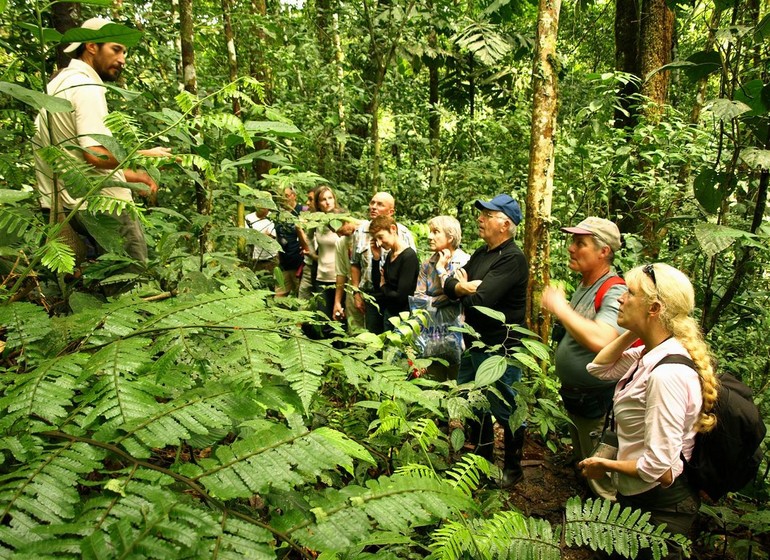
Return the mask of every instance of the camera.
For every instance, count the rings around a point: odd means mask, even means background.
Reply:
[[[563,325],[560,321],[555,321],[552,328],[551,334],[551,338],[553,342],[558,343],[563,339],[567,332],[566,328]]]

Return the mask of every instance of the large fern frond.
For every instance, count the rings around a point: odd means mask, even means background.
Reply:
[[[9,384],[2,389],[3,396],[0,400],[0,410],[3,414],[0,426],[15,432],[20,429],[26,429],[30,420],[37,417],[44,420],[52,425],[56,425],[70,413],[75,392],[84,385],[79,379],[87,356],[83,354],[69,354],[64,356],[46,361],[29,373],[2,376]],[[11,428],[17,421],[21,421],[21,425]]]
[[[47,350],[45,343],[52,330],[50,318],[47,313],[42,307],[26,302],[16,302],[8,305],[0,306],[0,324],[6,328],[6,351],[16,351],[19,355],[17,360],[33,362],[46,354]]]
[[[496,514],[488,520],[450,521],[434,532],[431,559],[458,560],[468,557],[486,559],[559,560],[561,555],[559,536],[554,534],[550,525],[547,521],[528,518],[517,512],[505,511]]]
[[[137,374],[150,358],[147,348],[151,341],[137,337],[117,341],[96,352],[87,363],[83,373],[92,382],[81,398],[82,402],[88,403],[77,418],[77,422],[82,429],[97,429],[94,437],[98,439],[113,438],[116,431],[128,423],[154,416],[159,410],[160,406],[155,399],[163,391],[153,381]]]
[[[180,469],[183,474],[203,484],[211,494],[221,499],[247,497],[264,492],[271,488],[288,490],[306,482],[313,482],[326,471],[332,471],[342,468],[352,474],[354,459],[373,463],[371,456],[364,448],[340,433],[326,428],[320,428],[310,432],[297,432],[279,424],[265,421],[260,423],[258,432],[227,446],[219,446],[214,451],[214,457],[199,460],[199,465],[183,465]]]
[[[92,559],[113,558],[241,558],[274,559],[274,537],[270,531],[232,516],[228,516],[228,511],[213,510],[183,494],[171,490],[172,478],[146,469],[133,469],[125,475],[107,479],[101,492],[86,502],[81,510],[64,522],[46,528],[39,527],[36,534],[37,540],[20,543],[17,553],[21,554]]]
[[[42,539],[39,533],[41,525],[60,523],[75,516],[76,506],[81,500],[77,486],[84,481],[84,477],[100,468],[104,452],[80,442],[68,442],[63,444],[44,447],[40,445],[38,454],[17,465],[9,472],[0,476],[0,516],[4,521],[0,528],[0,556],[7,556],[10,550]]]
[[[145,418],[126,422],[120,430],[126,433],[115,440],[116,444],[121,445],[134,456],[143,457],[149,456],[152,448],[161,448],[171,445],[177,446],[195,436],[207,436],[213,434],[227,433],[233,426],[233,419],[246,416],[248,412],[236,411],[236,407],[245,407],[253,412],[254,408],[239,401],[230,389],[223,387],[207,387],[161,405],[156,413]]]
[[[322,495],[312,496],[310,503],[312,516],[284,530],[311,549],[343,552],[369,539],[376,540],[378,534],[389,534],[408,535],[416,527],[432,524],[439,520],[473,508],[473,501],[439,479],[404,476],[393,476],[368,481],[366,488],[350,485],[340,492],[330,490]],[[275,520],[276,525],[282,527],[284,523],[296,519],[296,515],[288,514],[285,520]]]
[[[592,549],[618,553],[629,558],[636,558],[641,548],[650,548],[656,560],[667,554],[669,541],[675,542],[689,553],[690,542],[684,536],[667,533],[662,525],[653,526],[649,523],[650,513],[630,508],[623,508],[618,504],[603,500],[595,500],[589,499],[584,503],[576,496],[567,501],[566,510],[565,541],[567,545],[590,546]]]
[[[298,394],[307,412],[310,408],[310,403],[323,382],[324,366],[331,357],[337,353],[330,345],[296,336],[286,338],[281,344],[282,366],[282,374]]]

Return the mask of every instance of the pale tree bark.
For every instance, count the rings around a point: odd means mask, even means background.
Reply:
[[[345,136],[347,128],[346,121],[346,112],[344,92],[344,56],[339,29],[339,17],[336,11],[333,15],[333,34],[335,58],[336,76],[338,89],[337,106],[339,122],[339,127],[342,133],[341,139],[338,144],[338,155],[341,160],[344,156],[345,148]]]
[[[439,68],[437,59],[433,59],[428,63],[429,77],[429,134],[431,165],[430,172],[430,192],[436,192],[440,181],[440,156],[441,152],[440,133],[441,121],[439,107]],[[429,46],[435,51],[437,44],[437,33],[435,29],[432,29],[428,38]],[[442,205],[444,196],[440,196],[439,201]]]
[[[184,74],[181,56],[182,51],[181,38],[181,33],[175,36],[174,40],[176,49],[180,56],[176,61],[176,69],[178,85],[178,89],[180,92],[184,90]],[[181,28],[180,15],[180,8],[179,4],[180,0],[171,0],[171,7],[173,26]]]
[[[265,95],[265,99],[259,101],[269,103],[272,96],[271,74],[269,66],[265,62],[262,53],[266,48],[267,38],[263,29],[255,23],[252,27],[250,61],[249,60],[250,76],[262,82]],[[260,181],[270,170],[271,166],[270,162],[260,159],[255,159],[253,166],[256,181]],[[267,15],[267,6],[265,0],[251,0],[252,15],[263,17]],[[255,151],[263,150],[269,147],[268,143],[262,139],[255,143]]]
[[[231,0],[221,0],[228,63],[229,77],[230,82],[235,82],[238,78],[238,65],[237,54],[231,16],[232,10]],[[239,201],[236,208],[236,227],[245,227],[245,207],[244,203]],[[233,114],[237,117],[241,118],[241,109],[240,102],[238,97],[233,97],[232,102],[232,106]],[[237,167],[237,181],[244,184],[246,180],[246,168],[242,165]],[[238,243],[238,250],[241,255],[245,257],[246,245],[244,238],[239,238]],[[236,160],[244,155],[244,146],[240,143],[234,150]]]
[[[554,150],[558,101],[558,75],[554,67],[561,0],[540,0],[538,11],[538,21],[533,74],[533,97],[530,154],[527,193],[524,252],[529,263],[530,279],[527,290],[527,326],[546,341],[550,330],[550,316],[541,312],[540,299],[543,290],[550,280],[549,270],[550,258],[550,238],[548,226],[550,221],[552,202],[554,170]]]
[[[197,80],[195,62],[193,16],[193,0],[180,0],[179,6],[180,12],[180,35],[184,90],[193,95],[197,95]],[[211,216],[211,201],[208,186],[202,172],[201,179],[195,182],[196,207],[199,214],[206,216]],[[208,232],[211,224],[207,223],[201,230],[199,235],[200,269],[204,268],[204,256],[209,250]]]

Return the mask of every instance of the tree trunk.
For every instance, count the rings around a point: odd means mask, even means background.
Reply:
[[[638,76],[640,75],[639,30],[639,0],[616,0],[615,29],[615,50],[616,70]],[[639,82],[631,80],[620,87],[618,92],[619,106],[615,111],[614,120],[614,127],[620,129],[631,129],[637,124],[634,96],[639,92]]]
[[[429,136],[431,165],[430,174],[430,192],[434,193],[438,190],[440,178],[440,128],[441,122],[439,108],[439,74],[438,59],[434,59],[429,62],[428,68],[429,72]],[[437,33],[435,29],[432,29],[428,39],[429,45],[434,51],[437,46]],[[443,192],[439,197],[440,207],[443,207]]]
[[[180,27],[181,53],[183,73],[184,90],[193,95],[197,95],[197,80],[195,64],[193,17],[193,0],[180,0],[179,6],[180,14]],[[197,212],[204,216],[211,216],[211,203],[204,173],[200,173],[200,179],[195,182],[195,191]],[[207,222],[201,229],[199,236],[200,266],[202,271],[204,265],[204,256],[208,251],[208,232],[211,224]]]
[[[344,53],[342,46],[339,30],[339,23],[338,12],[333,13],[333,32],[335,59],[336,74],[338,90],[337,104],[339,123],[339,128],[342,133],[342,138],[338,144],[338,156],[341,162],[344,155],[346,142],[345,135],[347,129],[346,122],[346,115],[344,91]]]
[[[262,53],[266,48],[267,37],[263,30],[255,25],[252,31],[252,38],[251,42],[252,48],[250,60],[250,70],[251,76],[262,82],[264,87],[265,97],[264,102],[269,103],[272,97],[271,75],[269,67],[265,63]],[[270,170],[271,166],[270,162],[260,159],[255,159],[253,166],[256,181],[260,181]],[[267,15],[267,8],[265,0],[251,0],[252,13],[263,17]],[[265,140],[261,140],[255,143],[255,152],[269,148],[269,144]]]
[[[237,53],[235,43],[235,36],[233,30],[231,16],[232,9],[231,0],[221,0],[224,28],[227,50],[229,77],[230,82],[235,82],[238,78],[238,66]],[[239,201],[236,208],[236,227],[245,227],[245,208],[244,203]],[[234,116],[241,117],[241,109],[240,102],[238,97],[233,97],[232,102],[232,108]],[[246,170],[245,166],[237,166],[237,181],[241,183],[246,183]],[[246,244],[244,238],[239,238],[237,249],[242,258],[245,256]],[[236,160],[240,159],[244,154],[244,145],[240,144],[235,147],[234,152]]]
[[[642,6],[642,14],[640,28],[640,50],[641,54],[640,67],[642,86],[641,92],[651,103],[647,105],[645,113],[649,121],[657,122],[661,119],[667,99],[670,76],[670,71],[655,71],[671,62],[674,44],[674,13],[668,6],[665,0],[644,0]]]
[[[54,3],[51,7],[52,25],[56,30],[62,34],[71,29],[80,25],[79,21],[81,17],[80,3],[64,2]],[[67,67],[71,59],[63,50],[68,44],[59,44],[56,48],[56,65],[58,69]],[[44,84],[48,81],[44,78]]]
[[[533,74],[533,97],[529,172],[528,176],[524,250],[529,263],[530,273],[527,298],[527,326],[546,341],[550,330],[550,317],[541,313],[540,300],[543,289],[549,282],[550,249],[548,224],[551,214],[554,168],[554,149],[558,95],[558,77],[554,65],[561,0],[540,0],[538,11],[538,21]]]

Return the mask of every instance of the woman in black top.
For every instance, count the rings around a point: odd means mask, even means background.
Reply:
[[[403,311],[409,312],[409,296],[413,295],[416,287],[420,264],[416,252],[400,238],[395,220],[389,216],[379,216],[370,221],[369,232],[372,238],[372,253],[374,261],[379,261],[379,266],[372,266],[372,282],[374,286],[379,286],[379,290],[374,294],[383,316],[385,325],[392,330],[393,326],[389,319]]]

